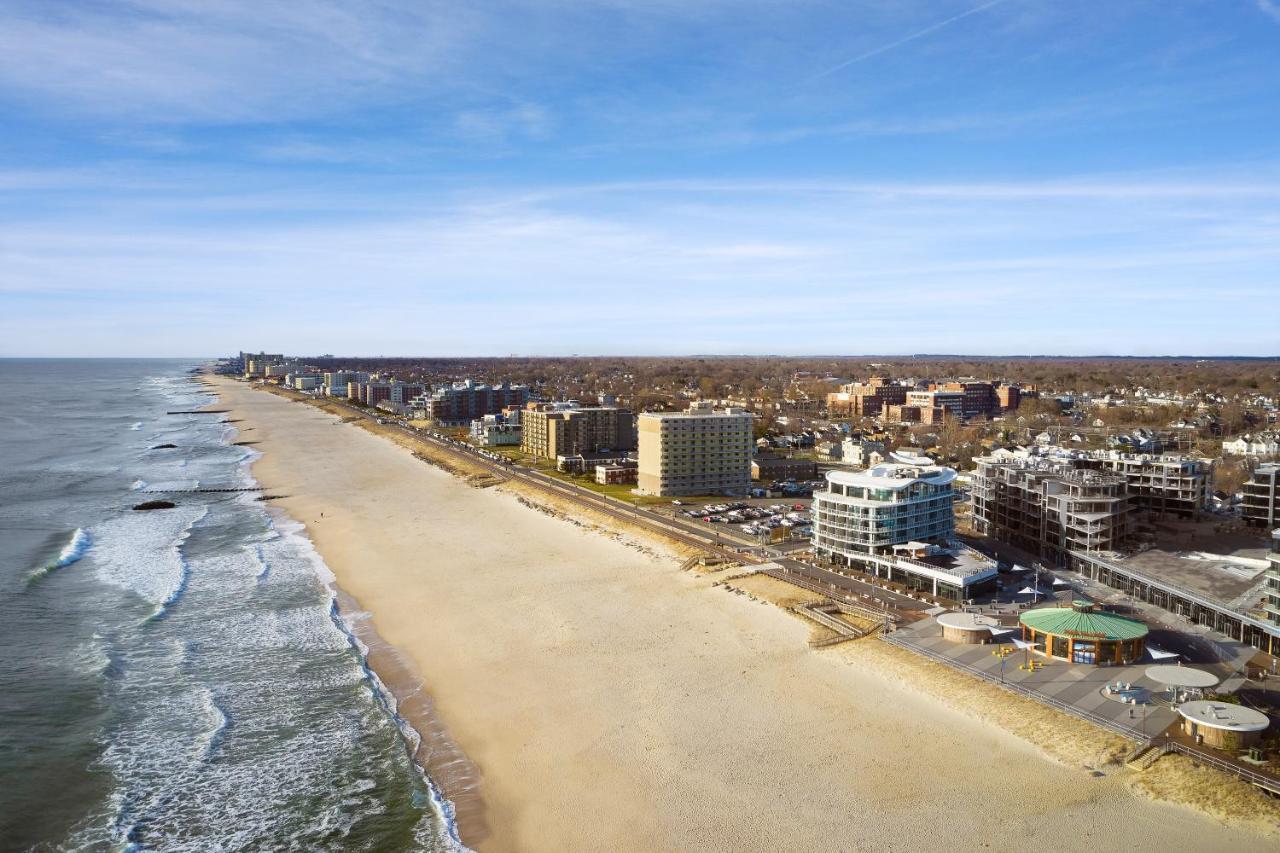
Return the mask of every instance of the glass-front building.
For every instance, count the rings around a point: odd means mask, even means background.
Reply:
[[[834,471],[827,473],[827,489],[813,494],[813,540],[815,555],[835,565],[864,571],[917,591],[950,600],[964,600],[995,587],[996,565],[983,556],[954,542],[954,470],[942,466],[887,463],[862,471]]]

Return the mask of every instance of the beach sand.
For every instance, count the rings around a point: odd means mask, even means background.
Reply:
[[[273,504],[304,525],[344,592],[396,651],[389,681],[405,689],[419,676],[429,693],[406,712],[465,754],[444,749],[432,775],[458,804],[463,841],[480,850],[1004,850],[1274,850],[1275,840],[1224,826],[1197,813],[1135,796],[1117,774],[1099,777],[1047,757],[1032,744],[884,673],[887,657],[858,655],[860,643],[815,653],[806,648],[809,626],[770,604],[710,588],[717,575],[679,571],[679,558],[646,541],[644,549],[528,508],[502,488],[479,489],[415,458],[404,448],[314,408],[220,378],[215,387],[263,453],[253,473],[278,498]]]

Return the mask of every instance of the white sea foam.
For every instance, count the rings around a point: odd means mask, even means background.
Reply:
[[[132,425],[128,428],[132,431],[139,431],[143,429],[143,422],[137,422]]]
[[[148,492],[172,492],[193,491],[199,487],[199,480],[193,479],[186,479],[184,480],[171,480],[148,483],[141,488],[141,491]]]
[[[186,583],[188,567],[181,553],[181,545],[194,525],[205,516],[208,508],[201,506],[181,506],[161,512],[127,513],[103,524],[98,532],[94,550],[94,562],[101,580],[132,591],[157,607],[153,615],[160,615],[179,598]]]

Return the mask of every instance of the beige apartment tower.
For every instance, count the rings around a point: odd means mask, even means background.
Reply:
[[[667,496],[700,495],[748,495],[751,485],[751,465],[754,442],[752,413],[739,408],[714,409],[710,403],[700,402],[680,413],[644,413],[637,418],[639,458],[637,491],[641,494]]]
[[[597,407],[583,408],[573,404],[530,403],[521,414],[522,433],[521,448],[524,452],[540,458],[555,459],[560,456],[567,456],[631,450],[635,445],[636,418],[630,410],[613,407]]]

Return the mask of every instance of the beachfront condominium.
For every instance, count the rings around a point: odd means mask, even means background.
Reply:
[[[415,405],[420,404],[425,416],[440,425],[463,426],[488,414],[497,414],[509,407],[522,407],[529,401],[529,391],[526,386],[505,384],[491,386],[467,380],[439,388],[421,401],[415,401]]]
[[[636,417],[630,410],[611,406],[583,407],[576,403],[564,403],[529,403],[521,415],[522,430],[521,447],[524,452],[539,458],[554,459],[563,456],[589,455],[615,451],[629,451],[636,445]]]
[[[1242,491],[1243,502],[1241,507],[1243,520],[1249,525],[1275,528],[1280,525],[1280,463],[1267,463],[1258,466],[1252,474],[1250,480],[1243,484]]]
[[[736,407],[717,409],[709,402],[696,402],[687,411],[675,413],[644,413],[637,418],[639,458],[637,490],[641,494],[671,496],[696,495],[740,495],[749,493],[751,485],[751,464],[754,446],[752,413]]]
[[[883,553],[908,542],[947,543],[954,534],[953,482],[957,474],[951,468],[883,463],[864,471],[832,471],[827,474],[827,490],[814,493],[814,542],[819,552],[858,555]]]
[[[406,407],[411,400],[425,393],[427,389],[424,384],[402,382],[393,379],[386,381],[352,382],[348,384],[348,398],[372,407],[384,402]]]
[[[347,397],[350,383],[367,383],[370,379],[370,374],[366,372],[354,371],[333,371],[322,373],[323,381],[322,390],[327,396]]]
[[[973,520],[976,531],[1016,545],[1058,563],[1064,563],[1069,552],[1119,551],[1127,545],[1138,515],[1194,517],[1204,509],[1209,499],[1213,468],[1211,461],[1187,456],[1119,453],[1114,451],[1075,451],[1053,446],[1013,451],[1001,450],[975,460]]]
[[[991,456],[977,458],[973,492],[973,525],[978,532],[1062,563],[1070,551],[1117,551],[1130,535],[1134,502],[1125,478],[1115,472],[1078,468],[1068,459],[999,452]]]
[[[857,569],[945,599],[964,600],[994,587],[998,567],[988,559],[954,540],[953,484],[957,472],[942,466],[892,463],[882,463],[864,471],[830,471],[826,476],[828,489],[813,493],[813,543],[816,556],[837,565]]]

